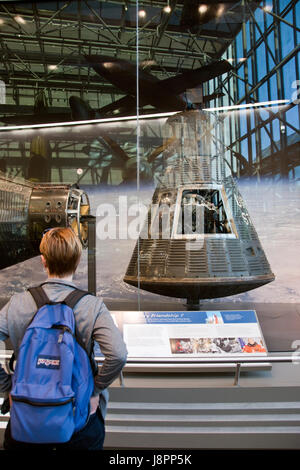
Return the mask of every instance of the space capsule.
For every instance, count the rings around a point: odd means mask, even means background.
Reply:
[[[232,174],[227,172],[223,154],[219,149],[215,152],[207,151],[208,145],[199,146],[199,140],[203,143],[213,126],[205,124],[205,118],[200,120],[200,128],[195,125],[195,115],[192,119],[184,117],[184,125],[180,129],[194,130],[188,139],[186,134],[180,136],[186,140],[180,152],[172,159],[172,163],[166,167],[156,187],[145,223],[136,244],[124,278],[125,283],[161,295],[187,299],[188,305],[197,306],[201,299],[210,299],[234,295],[257,288],[274,280],[274,276],[244,201]],[[192,149],[188,142],[198,142],[196,147],[193,143]],[[193,155],[195,149],[203,151]]]
[[[0,172],[0,269],[4,268],[39,255],[39,244],[44,230],[53,227],[72,227],[79,237],[83,246],[87,246],[88,236],[88,229],[87,222],[82,222],[82,216],[89,214],[90,207],[88,197],[84,191],[69,184],[41,183],[34,183],[18,178],[10,179],[4,174]]]

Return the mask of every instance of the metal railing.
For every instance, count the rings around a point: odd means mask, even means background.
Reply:
[[[294,351],[291,355],[276,356],[268,355],[262,355],[258,357],[250,357],[238,356],[227,358],[229,357],[221,357],[183,358],[167,358],[161,357],[154,358],[150,357],[148,358],[132,357],[128,358],[123,371],[126,372],[126,366],[140,366],[145,365],[149,366],[144,370],[149,372],[152,365],[157,371],[157,366],[160,366],[161,370],[163,371],[172,365],[191,365],[195,366],[200,365],[234,365],[234,372],[235,372],[233,385],[235,386],[239,385],[239,380],[242,366],[249,364],[271,365],[274,363],[289,363],[300,364],[300,357]],[[11,358],[12,351],[0,352],[0,364],[7,361]],[[100,364],[104,361],[104,357],[94,357],[98,364]],[[123,372],[120,373],[120,385],[124,386]]]
[[[170,358],[129,358],[127,361],[127,365],[135,366],[149,365],[148,372],[152,366],[156,366],[160,365],[162,371],[171,365],[195,365],[193,366],[202,365],[224,365],[229,364],[235,365],[234,372],[235,372],[233,385],[235,386],[239,385],[239,380],[242,366],[247,364],[270,365],[273,363],[300,363],[300,358],[294,355],[290,356],[270,356],[268,355],[255,358],[253,357],[240,357],[242,356],[227,358],[218,357],[196,358],[184,358],[180,359],[178,358],[174,359]],[[124,387],[123,376],[121,371],[120,380],[120,384]],[[122,370],[126,371],[126,367]]]

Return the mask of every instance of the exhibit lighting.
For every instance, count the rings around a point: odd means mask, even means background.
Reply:
[[[269,101],[253,103],[242,104],[238,105],[227,106],[208,108],[204,109],[204,111],[214,111],[233,110],[246,109],[265,106],[281,105],[285,104],[289,102],[289,100],[275,100],[273,101]]]
[[[57,68],[57,65],[48,65],[48,69],[53,71],[54,70],[58,69]]]
[[[217,12],[217,16],[219,17],[223,14],[225,9],[224,5],[222,5],[218,8]]]
[[[0,26],[4,24],[4,21],[1,17],[0,20]]]
[[[268,12],[272,11],[273,7],[272,5],[265,5],[263,8],[264,11]]]
[[[205,4],[201,4],[198,9],[199,13],[202,14],[206,13],[208,9],[208,6]]]
[[[163,10],[164,12],[168,14],[171,13],[171,7],[168,5],[164,7]]]
[[[115,65],[111,62],[105,62],[104,64],[103,62],[103,67],[107,69],[112,69],[114,66]]]
[[[138,12],[138,16],[141,18],[145,18],[146,16],[146,11],[145,10],[141,10]]]
[[[26,24],[26,23],[25,19],[21,16],[20,15],[16,15],[14,18],[14,19],[18,24],[22,25]]]

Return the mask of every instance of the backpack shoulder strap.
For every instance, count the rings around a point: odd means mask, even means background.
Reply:
[[[28,290],[32,296],[39,310],[43,305],[47,304],[51,304],[52,303],[49,299],[44,290],[41,286],[36,286],[38,287],[34,287],[28,288]]]
[[[35,302],[37,307],[37,311],[36,311],[28,324],[26,328],[30,325],[34,318],[38,310],[43,306],[47,304],[51,304],[52,303],[41,286],[36,286],[38,287],[31,287],[27,289],[29,291],[33,298]],[[14,351],[9,361],[9,366],[11,371],[14,372],[14,368],[15,354]]]
[[[92,295],[90,292],[81,290],[76,288],[67,295],[63,302],[73,310],[76,305],[79,301],[82,298],[87,295]],[[94,377],[98,372],[98,367],[95,361],[94,360],[94,356],[93,352],[94,348],[94,342],[92,338],[91,340],[92,344],[90,354],[87,350],[83,342],[78,333],[77,327],[76,324],[76,319],[75,315],[73,311],[73,314],[75,318],[75,337],[78,343],[86,352],[89,358],[91,366],[93,373]]]
[[[84,291],[76,288],[70,292],[64,300],[63,302],[72,309],[74,309],[75,305],[79,302],[80,299],[86,295],[91,294],[87,291]]]

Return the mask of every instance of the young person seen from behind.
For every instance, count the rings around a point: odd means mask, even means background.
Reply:
[[[105,359],[94,380],[94,391],[90,400],[90,414],[84,427],[72,436],[68,442],[56,445],[44,444],[29,444],[13,439],[9,422],[5,431],[4,444],[4,449],[26,449],[36,447],[74,450],[78,449],[87,450],[101,450],[103,446],[105,431],[104,421],[108,397],[107,387],[117,378],[126,362],[127,351],[121,335],[102,299],[88,293],[78,301],[74,308],[74,312],[77,334],[89,355],[92,351],[93,341],[97,342]],[[40,243],[41,260],[48,275],[47,281],[43,284],[43,288],[50,301],[55,302],[63,301],[76,286],[72,281],[74,274],[79,263],[82,249],[79,239],[71,228],[53,228],[46,232]],[[37,310],[37,306],[30,292],[26,291],[12,296],[10,300],[0,312],[0,340],[10,339],[16,357],[26,329]],[[11,388],[11,377],[0,366],[0,392],[8,394]]]

